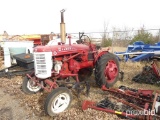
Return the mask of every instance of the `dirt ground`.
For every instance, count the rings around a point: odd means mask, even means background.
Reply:
[[[52,117],[49,116],[45,114],[44,109],[44,102],[46,97],[49,93],[45,91],[40,92],[40,93],[29,95],[24,94],[22,91],[21,87],[23,79],[23,77],[21,76],[16,76],[10,79],[4,78],[0,78],[0,120],[76,120],[107,120],[117,120],[122,119],[115,115],[91,109],[85,110],[87,111],[82,111],[81,107],[82,103],[83,100],[87,100],[100,101],[107,97],[109,95],[96,86],[93,75],[90,79],[91,83],[91,85],[90,94],[88,98],[86,95],[84,90],[81,94],[79,99],[78,97],[77,99],[76,93],[72,90],[73,96],[73,101],[70,108],[66,111],[56,116]],[[141,62],[133,63],[129,62],[125,63],[124,62],[120,62],[120,68],[124,73],[124,77],[123,81],[119,81],[112,87],[118,87],[121,85],[123,85],[137,89],[149,89],[158,90],[159,88],[160,87],[154,85],[142,84],[136,83],[130,80],[135,76],[135,75],[142,71],[142,69],[146,64],[150,64],[151,63]]]
[[[44,90],[43,92],[31,95],[27,95],[23,93],[21,88],[22,80],[23,77],[18,76],[11,79],[3,78],[0,86],[0,98],[1,96],[0,103],[0,120],[20,120],[24,119],[33,120],[73,120],[78,119],[83,120],[90,119],[88,120],[94,119],[98,119],[96,120],[102,119],[109,120],[112,118],[113,120],[118,118],[116,115],[108,114],[98,111],[90,109],[86,110],[87,111],[82,111],[81,106],[83,100],[91,100],[98,101],[104,98],[105,96],[104,92],[102,91],[98,88],[97,87],[93,81],[91,90],[89,98],[86,96],[85,91],[81,93],[81,94],[80,98],[77,98],[76,94],[73,90],[73,101],[71,105],[70,109],[54,117],[50,117],[44,113],[44,111],[43,107],[45,99],[48,94]]]

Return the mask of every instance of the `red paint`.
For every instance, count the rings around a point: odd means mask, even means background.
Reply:
[[[145,97],[149,97],[152,98],[152,93],[153,95],[154,90],[143,90],[139,89],[138,91],[138,95]]]
[[[94,54],[95,59],[94,60],[94,65],[96,62],[102,55],[107,54],[108,51],[101,51],[96,54]]]
[[[109,84],[109,82],[113,82],[118,73],[118,69],[116,64],[115,61],[111,60],[107,62],[109,63],[106,64],[105,73],[106,80]]]
[[[58,86],[56,82],[54,81],[52,81],[48,79],[47,79],[43,82],[46,82],[44,83],[50,86],[50,88],[45,87],[44,89],[50,92],[52,91],[50,90],[57,88]]]
[[[136,115],[128,114],[124,112],[120,112],[110,109],[98,107],[96,106],[96,102],[90,101],[85,100],[84,102],[83,100],[82,106],[82,110],[86,110],[86,109],[90,108],[101,111],[114,114],[118,114],[122,116],[126,116],[132,118],[136,118],[137,116]]]
[[[157,99],[158,92],[157,94],[157,91],[154,97],[154,99],[152,98],[154,91],[152,90],[142,90],[138,89],[138,91],[132,92],[134,91],[127,89],[129,90],[121,90],[114,88],[109,88],[108,90],[104,84],[101,89],[105,91],[111,92],[115,97],[111,97],[114,99],[122,103],[135,109],[136,110],[150,110],[150,108],[149,108],[152,103],[152,110],[154,110],[155,102]],[[141,116],[137,114],[127,114],[127,112],[125,113],[126,112],[121,112],[110,109],[106,107],[105,108],[99,107],[98,107],[96,102],[92,101],[84,100],[86,101],[83,101],[82,105],[82,109],[85,110],[89,108],[95,109],[96,110],[103,111],[108,113],[117,114],[122,116],[126,116],[130,118],[144,119],[148,118],[148,120],[152,120],[154,116],[148,115],[144,116],[144,115]],[[130,99],[134,99],[135,103],[130,103],[125,100],[126,99],[128,98]],[[115,96],[119,96],[120,95],[122,97],[121,95],[123,95],[123,99]],[[149,99],[147,98],[150,97]],[[115,93],[117,94],[114,94]]]
[[[155,60],[154,62],[153,60],[152,64],[151,64],[154,72],[159,78],[160,76],[160,72],[158,67]]]
[[[41,45],[42,44],[41,39],[42,38],[26,38],[27,40],[32,41],[33,41],[34,45]]]
[[[54,82],[50,80],[44,80],[46,84],[48,84],[51,88],[55,88],[57,87],[56,83],[55,83],[57,79],[65,79],[68,77],[73,76],[75,77],[77,82],[79,81],[78,76],[78,71],[83,68],[94,68],[96,62],[102,55],[107,54],[108,51],[101,51],[97,50],[96,45],[89,43],[87,45],[85,44],[71,44],[71,37],[69,37],[69,45],[67,44],[59,44],[51,46],[38,46],[34,48],[34,52],[52,52],[52,55],[53,63],[56,61],[61,61],[62,63],[62,65],[60,70],[58,73],[54,70],[54,66],[53,66],[51,79],[54,78],[55,80]],[[105,73],[107,80],[112,81],[116,77],[118,73],[118,69],[114,61],[109,61],[106,66]]]

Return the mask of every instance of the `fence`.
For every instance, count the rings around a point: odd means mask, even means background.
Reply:
[[[129,45],[131,41],[134,37],[136,35],[141,33],[142,32],[149,33],[151,34],[153,39],[151,39],[151,41],[156,42],[160,42],[160,29],[148,29],[146,30],[142,28],[143,29],[137,30],[130,30],[122,31],[118,31],[114,30],[116,31],[106,32],[94,32],[84,33],[87,35],[92,39],[92,41],[98,44],[101,44],[103,37],[105,36],[106,39],[104,40],[111,40],[112,44],[110,45],[113,47],[119,46],[120,47],[125,47]],[[77,33],[69,33],[74,35],[76,36],[79,34]]]
[[[139,30],[133,30],[135,29],[129,30],[116,30],[108,32],[88,32],[84,34],[88,35],[91,38],[92,42],[96,43],[97,44],[102,45],[102,41],[104,36],[105,36],[105,41],[109,40],[111,41],[111,45],[110,45],[112,48],[117,47],[127,47],[130,43],[131,41],[134,37],[136,35],[139,33],[144,32],[150,33],[152,36],[152,37],[151,41],[155,42],[155,43],[159,41],[160,43],[160,29],[146,29],[142,28]],[[77,37],[77,38],[79,37],[79,33],[69,33],[67,34],[72,34],[72,35]]]

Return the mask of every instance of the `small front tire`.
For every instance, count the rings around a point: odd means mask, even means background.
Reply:
[[[51,116],[55,116],[55,115],[60,113],[64,111],[69,108],[70,105],[72,100],[72,96],[68,88],[64,87],[60,87],[55,89],[47,96],[44,107],[45,111],[45,113]]]
[[[33,94],[38,92],[43,89],[40,87],[42,86],[38,86],[37,83],[36,83],[32,80],[26,76],[25,76],[23,80],[22,87],[23,92],[25,92],[27,94]]]

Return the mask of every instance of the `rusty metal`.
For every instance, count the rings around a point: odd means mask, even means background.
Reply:
[[[154,110],[155,103],[157,99],[158,95],[158,93],[156,93],[155,96],[152,107],[152,110]]]
[[[129,99],[133,99],[131,100],[136,99],[140,101],[152,103],[153,101],[149,99],[146,97],[145,98],[145,99],[140,96],[137,92],[133,92],[131,91],[129,92],[127,89],[127,91],[119,90],[121,89],[109,88],[109,89],[104,86],[103,85],[101,89],[104,91],[106,91],[111,92],[109,93],[116,95],[114,96],[127,97]],[[133,96],[133,93],[135,93],[134,94]],[[130,93],[131,93],[132,93],[131,95]]]
[[[47,79],[43,82],[46,82],[44,83],[50,86],[47,90],[47,87],[45,87],[45,91],[46,90],[49,92],[53,91],[51,90],[56,88],[59,87],[57,83],[54,81],[52,81],[48,79]]]
[[[87,110],[85,109],[91,108],[96,110],[103,111],[105,112],[114,114],[119,115],[130,118],[140,118],[142,120],[145,118],[141,116],[131,115],[133,114],[128,114],[124,112],[119,111],[106,108],[104,108],[96,105],[98,104],[98,103],[91,101],[89,101],[85,100],[84,102],[83,100],[82,106],[82,110]]]
[[[130,103],[129,102],[124,100],[125,99],[121,99],[111,96],[110,98],[117,100],[117,101],[127,105],[138,110],[142,110],[144,109],[134,104]]]
[[[160,72],[158,66],[158,64],[156,60],[152,61],[151,65],[154,72],[159,78],[160,76]]]
[[[153,84],[159,84],[160,82],[160,71],[159,70],[157,61],[153,60],[155,61],[152,61],[151,66],[147,66],[147,65],[143,67],[142,72],[133,77],[132,80],[133,81],[140,83]]]
[[[157,114],[152,115],[150,112],[147,116],[145,109],[146,110],[152,110],[151,112],[155,110],[155,106],[159,93],[158,91],[148,90],[138,90],[130,89],[126,87],[126,91],[124,88],[123,90],[110,88],[110,89],[105,88],[107,87],[102,86],[102,90],[107,91],[110,93],[111,93],[109,97],[97,103],[98,102],[88,101],[84,101],[82,105],[82,109],[85,110],[88,108],[92,108],[93,109],[102,111],[119,115],[130,118],[135,118],[139,120],[151,120],[155,119],[159,120],[160,119],[160,115],[159,117]],[[127,106],[133,109],[134,110],[140,110],[144,112],[144,115],[131,114],[131,115],[126,114],[125,110],[122,110],[122,109],[118,111],[114,109],[113,105],[114,101],[113,103],[107,101],[108,99],[109,98],[110,98]],[[136,102],[133,103],[130,101],[131,99]],[[113,107],[110,107],[111,106]]]

